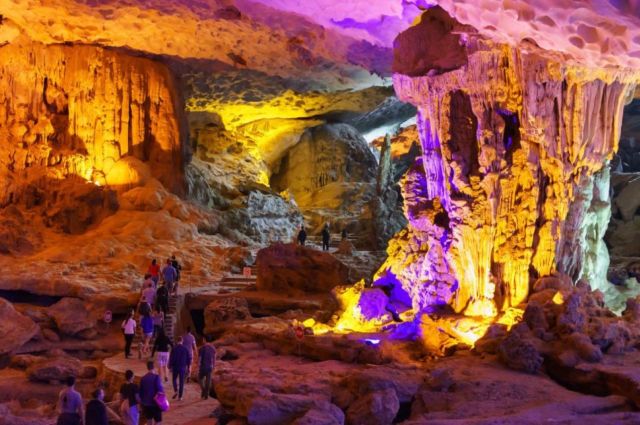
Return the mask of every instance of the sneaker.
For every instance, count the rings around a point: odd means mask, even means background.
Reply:
[[[178,401],[182,401],[183,397],[182,396],[178,398]]]
[[[176,399],[178,395],[176,392],[172,397],[172,399]]]

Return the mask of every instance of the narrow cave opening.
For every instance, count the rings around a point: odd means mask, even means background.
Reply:
[[[36,294],[28,291],[20,290],[0,290],[0,297],[14,304],[28,304],[43,307],[48,307],[56,303],[64,297],[60,296],[55,296]]]

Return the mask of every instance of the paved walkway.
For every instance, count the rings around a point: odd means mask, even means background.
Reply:
[[[200,397],[200,388],[198,384],[194,382],[185,384],[183,401],[172,400],[173,390],[169,376],[169,381],[164,383],[165,391],[169,398],[170,403],[170,407],[169,411],[163,414],[162,425],[183,425],[188,424],[192,425],[201,424],[215,425],[218,421],[207,417],[215,407],[217,402],[210,400],[202,400]],[[130,359],[125,359],[123,355],[118,355],[104,360],[104,365],[111,370],[120,373],[124,376],[126,370],[131,369],[137,377],[143,376],[146,372],[146,360]]]

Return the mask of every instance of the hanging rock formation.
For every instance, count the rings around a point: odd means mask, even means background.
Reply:
[[[157,62],[98,47],[78,45],[45,45],[20,39],[0,48],[0,166],[0,205],[10,202],[25,184],[43,179],[62,179],[74,175],[96,184],[124,187],[137,182],[150,172],[172,190],[179,193],[183,190],[184,165],[188,158],[187,146],[183,142],[180,102],[171,76],[167,68]],[[146,163],[124,159],[134,157]]]
[[[418,61],[395,62],[394,85],[399,98],[418,106],[418,127],[423,153],[404,178],[403,191],[409,227],[389,243],[389,257],[379,274],[392,273],[413,300],[414,308],[421,309],[449,303],[455,311],[474,316],[489,316],[525,301],[529,293],[530,279],[558,270],[576,279],[585,278],[595,287],[606,285],[607,259],[598,258],[607,251],[601,241],[609,216],[608,172],[605,165],[617,147],[623,107],[640,77],[640,73],[616,68],[606,70],[584,67],[559,54],[543,50],[527,40],[515,47],[486,40],[471,28],[458,23],[437,6],[424,13],[421,23],[400,34],[396,41],[396,58],[408,58],[403,52],[416,50],[415,39],[428,40]],[[450,63],[444,63],[433,46],[457,51]]]

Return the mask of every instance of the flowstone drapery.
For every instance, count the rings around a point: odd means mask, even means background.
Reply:
[[[640,73],[618,69],[590,69],[579,65],[558,54],[542,50],[529,40],[515,47],[487,41],[468,26],[459,25],[441,9],[434,8],[425,13],[420,24],[400,35],[396,41],[396,71],[393,85],[400,98],[417,106],[422,155],[404,179],[405,212],[411,224],[390,242],[388,259],[378,274],[386,279],[393,275],[412,298],[414,310],[446,305],[469,316],[492,316],[527,299],[531,279],[557,271],[588,280],[593,288],[606,284],[607,255],[602,239],[609,217],[608,171],[606,163],[617,147],[623,107],[634,88]],[[438,49],[450,50],[451,64],[444,63]],[[413,51],[414,62],[409,61],[402,51]],[[429,43],[414,45],[421,37]]]

